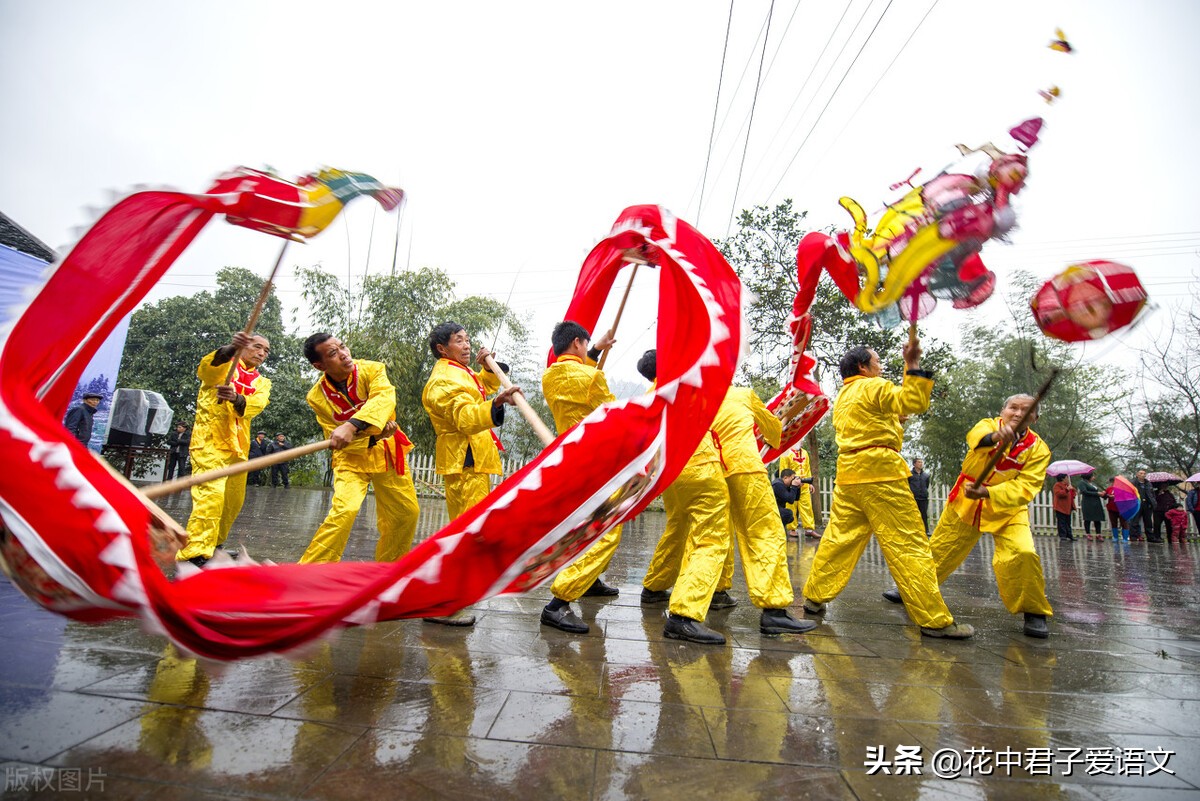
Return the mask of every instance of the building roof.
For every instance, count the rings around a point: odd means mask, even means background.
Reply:
[[[50,263],[56,261],[58,257],[54,250],[39,240],[0,211],[0,243],[37,259]]]

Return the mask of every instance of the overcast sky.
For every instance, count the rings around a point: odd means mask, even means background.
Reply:
[[[296,177],[326,165],[369,173],[410,193],[399,234],[398,266],[438,266],[455,278],[460,294],[489,294],[531,314],[542,345],[566,306],[582,259],[626,205],[660,202],[713,238],[725,237],[733,210],[792,198],[814,226],[849,223],[836,200],[850,194],[872,212],[894,196],[886,188],[920,167],[929,178],[954,158],[953,144],[1002,140],[1007,129],[1027,116],[1044,115],[1043,141],[1030,153],[1030,183],[1018,198],[1019,225],[1011,245],[989,244],[983,259],[1002,275],[1020,266],[1046,278],[1075,260],[1106,257],[1133,265],[1162,309],[1127,341],[1156,334],[1176,300],[1194,290],[1200,259],[1200,164],[1193,145],[1200,127],[1200,5],[1190,0],[1003,0],[800,0],[776,0],[761,54],[770,0],[724,2],[470,3],[63,2],[59,0],[0,0],[0,89],[6,112],[0,131],[5,170],[0,209],[51,246],[69,245],[91,213],[139,183],[201,192],[218,173],[242,163]],[[363,198],[311,244],[293,248],[278,291],[289,309],[302,301],[291,268],[312,263],[357,280],[369,266],[371,272],[391,270],[396,221]],[[214,221],[150,298],[209,289],[215,270],[229,263],[268,273],[279,241]],[[653,342],[654,280],[640,276],[610,364],[615,377],[632,377],[636,356]],[[970,317],[943,304],[928,322],[933,333],[947,339],[968,319],[1002,319],[1007,313],[998,297]],[[1046,47],[1059,25],[1077,50],[1069,57]],[[1111,360],[1123,346],[1104,342],[1087,353]],[[1048,107],[1036,93],[1059,84],[1063,97]],[[716,101],[728,20],[730,41]],[[715,109],[718,133],[708,156]]]

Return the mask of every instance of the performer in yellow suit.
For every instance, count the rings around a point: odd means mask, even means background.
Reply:
[[[730,387],[713,423],[712,429],[719,452],[730,499],[731,539],[734,531],[751,602],[761,610],[760,631],[770,634],[803,633],[817,627],[813,621],[795,619],[787,610],[794,598],[787,561],[786,540],[766,467],[761,458],[755,434],[756,426],[765,443],[778,447],[782,431],[781,421],[771,413],[752,388]]]
[[[203,357],[197,370],[201,385],[198,393],[190,454],[194,474],[214,470],[248,460],[251,422],[269,403],[271,381],[257,371],[269,354],[270,344],[266,337],[237,332],[230,343]],[[246,478],[245,473],[196,485],[191,489],[193,508],[187,524],[188,544],[175,556],[178,561],[189,561],[201,567],[213,556],[215,548],[225,542],[244,502]],[[240,350],[241,355],[230,384],[224,384],[231,361]]]
[[[349,348],[332,334],[322,332],[310,336],[304,344],[304,357],[323,374],[305,397],[327,438],[331,440],[334,490],[331,508],[299,562],[340,562],[352,527],[369,488],[373,484],[379,535],[375,552],[375,561],[395,561],[410,550],[417,527],[419,509],[415,488],[406,458],[412,444],[395,423],[396,394],[383,363],[352,358]]]
[[[998,418],[983,419],[966,434],[968,449],[961,472],[930,540],[939,583],[943,582],[960,566],[984,532],[991,532],[994,540],[993,568],[1001,598],[1010,614],[1024,613],[1024,634],[1038,639],[1050,636],[1046,618],[1054,614],[1045,593],[1044,574],[1029,525],[1028,505],[1041,490],[1052,454],[1047,444],[1027,426],[1037,421],[1037,409],[1032,410],[1023,430],[1014,430],[1015,421],[1035,402],[1032,396],[1021,394],[1008,397]],[[1010,449],[978,490],[974,482],[998,447]],[[900,603],[902,595],[895,588],[884,593],[886,599]]]
[[[843,356],[838,366],[844,382],[833,407],[832,418],[839,449],[837,476],[829,522],[816,553],[804,591],[806,611],[817,615],[844,589],[873,532],[877,538],[890,571],[904,597],[909,614],[925,636],[958,639],[968,638],[975,632],[970,625],[955,623],[940,594],[935,565],[917,506],[906,481],[910,470],[899,452],[903,434],[899,415],[923,413],[928,407],[933,383],[931,373],[919,369],[921,348],[914,339],[904,349],[906,372],[901,387],[882,378],[878,354],[866,347],[854,347]]]
[[[801,447],[795,447],[782,454],[779,460],[779,470],[792,469],[802,484],[797,501],[788,505],[795,517],[792,525],[788,527],[789,534],[801,528],[806,537],[817,538],[811,494],[815,492],[815,480],[811,470],[811,462],[807,450]]]
[[[725,637],[702,623],[706,616],[731,543],[729,536],[729,494],[720,465],[719,456],[710,431],[701,441],[695,452],[679,475],[663,493],[667,521],[643,581],[642,603],[659,603],[669,600],[669,613],[663,632],[666,637],[704,644],[725,644]],[[650,381],[656,381],[656,349],[644,353],[637,365],[639,372]]]
[[[560,435],[577,424],[601,404],[615,401],[602,372],[594,365],[600,353],[612,346],[613,340],[606,334],[591,348],[590,333],[574,321],[565,321],[556,325],[552,333],[552,346],[557,359],[544,373],[542,378],[543,394],[554,418],[556,430]],[[617,596],[619,591],[603,582],[601,576],[621,540],[621,527],[617,526],[598,539],[583,553],[557,575],[551,587],[553,598],[541,612],[541,623],[571,633],[586,633],[590,627],[571,610],[570,603],[584,596]]]
[[[486,397],[500,388],[499,378],[485,368],[475,372],[468,367],[472,352],[469,336],[462,325],[449,321],[434,327],[429,339],[431,351],[438,360],[423,390],[422,401],[437,435],[435,461],[437,474],[443,476],[448,511],[451,519],[455,519],[484,498],[490,490],[490,475],[502,475],[499,441],[492,429],[502,424],[504,419],[504,405],[516,405],[513,396],[520,388],[514,387],[498,392],[491,401]],[[487,348],[481,347],[476,357],[480,363],[491,354]]]

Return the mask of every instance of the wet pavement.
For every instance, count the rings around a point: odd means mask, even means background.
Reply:
[[[942,589],[956,618],[976,626],[976,639],[954,643],[922,639],[900,608],[879,598],[890,582],[877,546],[869,546],[850,584],[814,633],[798,637],[761,636],[738,569],[732,594],[743,601],[736,609],[711,613],[708,622],[730,639],[724,648],[663,640],[663,608],[640,606],[640,580],[663,524],[663,514],[650,511],[626,526],[622,545],[605,576],[622,595],[580,604],[592,633],[574,637],[538,624],[548,590],[480,603],[472,630],[403,620],[345,632],[299,661],[264,659],[220,667],[199,664],[129,621],[89,627],[43,612],[0,581],[0,746],[5,798],[217,799],[522,798],[925,799],[1179,799],[1200,797],[1200,603],[1196,582],[1200,545],[1037,540],[1055,613],[1048,641],[1028,639],[1000,604],[990,570],[988,537]],[[296,560],[328,507],[328,491],[252,489],[232,538],[263,559]],[[374,553],[373,499],[367,499],[346,556],[366,560]],[[794,587],[802,587],[815,550],[811,542],[788,541]],[[437,530],[446,518],[441,500],[425,498],[419,539]],[[168,500],[167,511],[185,520],[188,500]]]

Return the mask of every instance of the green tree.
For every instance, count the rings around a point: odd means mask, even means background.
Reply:
[[[807,231],[803,224],[807,213],[794,210],[792,200],[786,200],[774,207],[758,206],[740,212],[737,231],[729,238],[715,242],[752,296],[747,308],[749,356],[741,366],[739,378],[766,398],[773,397],[783,385],[792,349],[791,337],[787,325],[798,289],[796,248]],[[825,273],[820,277],[810,311],[814,325],[809,347],[817,360],[816,376],[831,397],[842,384],[837,365],[842,355],[852,346],[865,345],[880,353],[887,377],[899,381],[903,373],[902,347],[907,337],[907,328],[883,328],[884,317],[863,314],[845,297]],[[816,469],[827,475],[835,475],[837,450],[832,428],[826,420],[816,427],[806,443]],[[923,366],[940,373],[956,363],[952,348],[932,340],[924,344]]]
[[[1047,338],[1038,331],[1026,304],[1037,283],[1030,273],[1018,272],[1012,276],[1013,287],[1006,297],[1012,319],[1005,326],[973,325],[963,327],[959,363],[949,369],[937,384],[941,399],[910,433],[911,440],[931,468],[944,479],[956,475],[966,451],[965,435],[979,419],[997,416],[1006,398],[1017,393],[1034,394],[1046,379],[1053,364],[1062,370],[1043,402],[1034,429],[1050,447],[1056,459],[1076,459],[1095,466],[1100,474],[1111,475],[1115,466],[1112,449],[1106,442],[1106,432],[1111,429],[1113,411],[1119,392],[1116,385],[1098,365],[1083,364],[1073,345]]]
[[[1165,335],[1151,340],[1138,354],[1135,380],[1129,383],[1138,390],[1129,393],[1118,407],[1121,427],[1127,436],[1122,440],[1126,445],[1123,455],[1128,469],[1142,468],[1177,472],[1186,477],[1200,470],[1200,356],[1196,352],[1196,343],[1200,341],[1200,312],[1194,311],[1200,299],[1200,285],[1193,284],[1191,302],[1185,311],[1180,308],[1173,309],[1172,321]]]
[[[228,342],[234,332],[243,328],[260,293],[264,279],[243,268],[225,267],[218,272],[216,290],[168,298],[142,307],[133,313],[117,382],[120,387],[148,389],[161,393],[174,411],[176,420],[190,424],[194,417],[199,386],[196,369],[203,356]],[[255,427],[272,433],[285,432],[293,442],[302,443],[318,438],[320,432],[303,399],[311,382],[296,338],[285,333],[280,302],[272,292],[264,306],[256,330],[271,340],[272,352],[260,371],[273,382],[270,406],[255,420]]]
[[[314,331],[326,330],[344,339],[356,357],[385,362],[389,376],[397,391],[397,421],[416,446],[431,453],[436,439],[421,400],[422,390],[436,360],[428,344],[429,332],[439,323],[451,319],[466,327],[476,349],[482,345],[490,348],[502,332],[506,336],[497,354],[513,369],[512,376],[536,409],[540,401],[540,371],[533,370],[528,352],[528,330],[524,322],[499,301],[481,296],[455,297],[455,283],[441,270],[427,267],[390,275],[368,276],[355,290],[317,266],[297,269]],[[530,458],[542,449],[519,414],[509,413],[500,434],[511,458]]]

